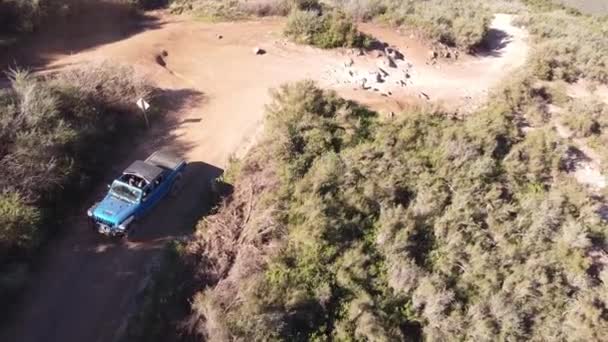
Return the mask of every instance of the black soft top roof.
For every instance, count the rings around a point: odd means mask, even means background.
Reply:
[[[131,174],[136,175],[144,179],[149,183],[156,179],[159,175],[163,173],[163,169],[154,165],[147,163],[143,161],[137,160],[130,165],[124,172],[124,174]]]

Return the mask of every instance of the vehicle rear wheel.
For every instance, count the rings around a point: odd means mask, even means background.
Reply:
[[[170,196],[175,197],[180,193],[182,187],[183,177],[182,173],[178,173],[180,174],[177,174],[171,188],[170,195]]]

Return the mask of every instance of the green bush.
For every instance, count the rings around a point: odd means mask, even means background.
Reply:
[[[0,254],[0,261],[7,255],[1,255],[9,251],[16,249],[29,249],[36,246],[39,237],[38,232],[41,217],[39,209],[25,203],[21,196],[17,193],[7,193],[0,194]]]
[[[352,19],[343,12],[339,10],[335,10],[321,14],[321,13],[315,10],[294,10],[289,16],[284,32],[285,36],[289,37],[297,43],[314,45],[322,48],[355,47],[363,48],[369,46],[371,39],[358,31],[356,26]]]
[[[534,49],[530,62],[536,76],[544,80],[563,80],[571,82],[581,78],[586,78],[604,83],[608,82],[608,43],[605,38],[608,28],[608,19],[579,15],[563,10],[541,12],[532,12],[519,20],[535,38],[537,45]]]
[[[423,108],[411,108],[391,122],[381,122],[372,114],[308,83],[299,83],[276,90],[268,110],[265,139],[240,164],[233,194],[217,213],[200,224],[194,241],[188,245],[197,265],[202,287],[192,301],[193,321],[198,322],[197,331],[209,340],[235,339],[250,340],[503,340],[598,340],[608,331],[608,320],[599,314],[605,305],[605,272],[596,273],[589,251],[606,240],[605,226],[596,215],[597,203],[559,169],[565,145],[549,130],[538,129],[522,137],[507,108],[524,107],[538,95],[511,86],[505,101],[460,120]]]
[[[174,13],[194,12],[199,18],[211,20],[235,20],[253,16],[287,15],[292,8],[306,8],[319,3],[315,1],[303,0],[233,0],[226,1],[221,0],[173,0],[170,4],[170,10]]]

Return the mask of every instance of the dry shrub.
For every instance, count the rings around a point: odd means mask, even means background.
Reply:
[[[271,166],[271,159],[261,153],[254,153],[242,163],[234,191],[217,209],[217,213],[207,218],[198,226],[194,241],[187,247],[191,253],[198,256],[198,277],[201,281],[203,290],[197,295],[193,304],[193,309],[196,320],[195,329],[209,340],[226,341],[228,335],[224,313],[234,306],[245,301],[253,278],[262,273],[268,260],[274,253],[273,242],[280,228],[277,224],[274,217],[277,204],[267,201],[270,194],[278,190],[278,179]]]
[[[154,90],[150,82],[144,75],[128,65],[106,60],[89,63],[86,67],[70,69],[57,74],[50,79],[52,85],[64,90],[77,91],[82,96],[86,96],[95,101],[109,108],[120,110],[134,110],[136,105],[135,102],[140,98],[151,99]]]
[[[287,15],[297,1],[287,0],[231,0],[227,1],[221,0],[173,0],[170,6],[171,11],[175,13],[193,12],[200,18],[211,20],[235,20],[253,16]]]

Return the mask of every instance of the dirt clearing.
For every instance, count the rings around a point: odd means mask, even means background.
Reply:
[[[270,99],[268,89],[306,78],[317,80],[322,86],[334,88],[343,96],[361,102],[381,111],[397,111],[407,104],[421,100],[445,103],[452,107],[471,106],[484,100],[486,92],[515,68],[523,64],[528,51],[525,33],[512,25],[510,16],[498,15],[492,24],[495,40],[490,50],[475,57],[464,57],[452,62],[428,64],[428,48],[390,29],[366,24],[361,28],[404,55],[394,67],[389,65],[384,72],[402,75],[405,68],[410,75],[405,85],[397,84],[401,76],[390,79],[393,83],[381,91],[369,91],[343,77],[327,77],[333,69],[345,68],[345,61],[362,73],[378,72],[377,58],[370,51],[362,54],[344,50],[326,51],[287,42],[280,36],[284,21],[279,19],[217,24],[203,23],[156,13],[157,23],[140,32],[126,35],[121,40],[92,47],[72,55],[68,46],[64,51],[45,55],[47,71],[81,65],[100,59],[108,59],[133,65],[165,89],[165,96],[178,104],[165,121],[156,123],[145,142],[125,147],[123,164],[108,172],[108,181],[135,158],[143,158],[155,148],[170,145],[179,150],[190,163],[182,196],[175,201],[164,201],[141,226],[135,242],[123,245],[107,243],[89,230],[85,218],[86,207],[99,198],[105,189],[102,185],[64,229],[64,234],[53,241],[19,308],[0,336],[1,341],[111,341],[117,339],[129,313],[136,305],[138,291],[146,277],[148,266],[157,256],[164,242],[187,232],[208,206],[206,194],[209,180],[220,175],[231,155],[245,153],[261,129],[265,105]],[[256,47],[266,50],[265,54],[253,53]]]

